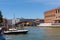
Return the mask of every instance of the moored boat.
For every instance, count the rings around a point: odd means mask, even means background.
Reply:
[[[25,34],[29,31],[27,30],[23,30],[25,29],[21,30],[13,29],[9,29],[8,31],[4,31],[4,34]]]

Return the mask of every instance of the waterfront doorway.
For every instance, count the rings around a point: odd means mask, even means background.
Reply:
[[[60,23],[60,20],[55,20],[54,23]]]

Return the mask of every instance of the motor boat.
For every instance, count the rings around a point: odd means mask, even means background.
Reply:
[[[29,31],[24,29],[18,30],[14,28],[10,29],[8,31],[4,31],[4,34],[25,34]]]

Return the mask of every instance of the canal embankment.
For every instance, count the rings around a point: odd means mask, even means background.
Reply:
[[[41,27],[52,27],[55,28],[53,27],[60,28],[60,23],[40,23],[40,24],[36,26]]]

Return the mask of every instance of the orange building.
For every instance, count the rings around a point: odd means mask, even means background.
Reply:
[[[47,23],[60,23],[60,8],[55,8],[57,9],[52,9],[44,12],[44,22]]]

